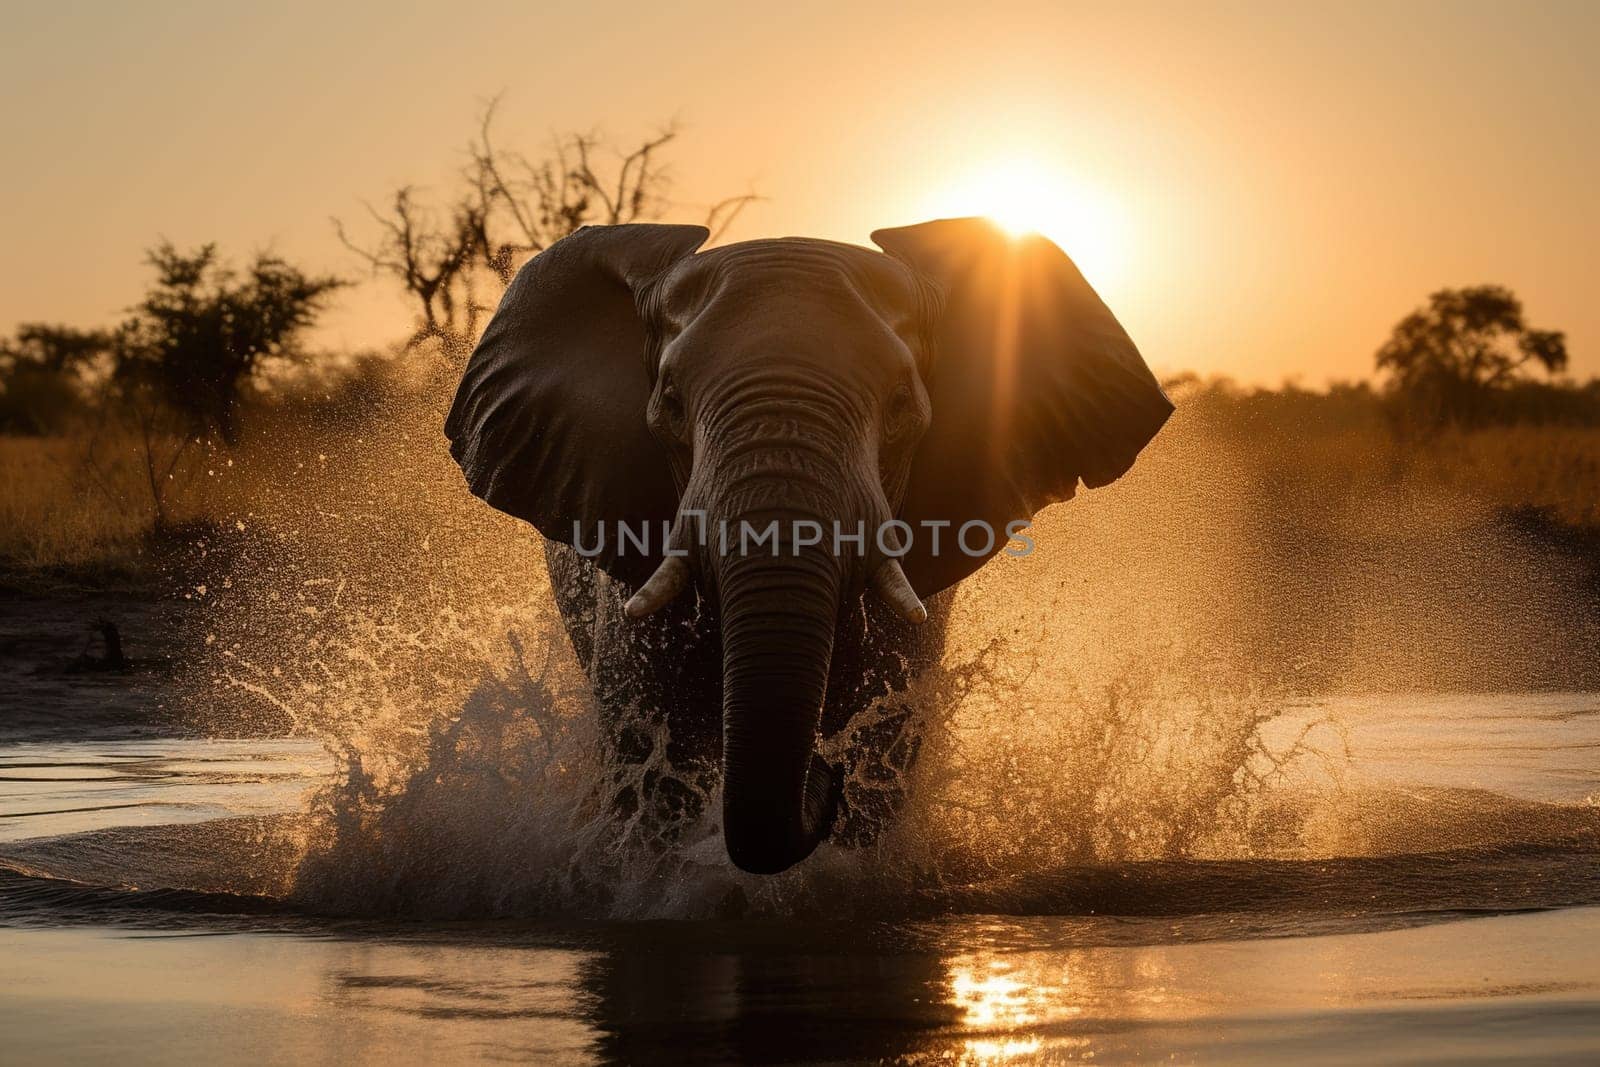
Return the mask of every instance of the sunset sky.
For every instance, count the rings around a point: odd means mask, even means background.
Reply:
[[[1267,383],[1363,376],[1390,326],[1437,287],[1500,281],[1522,294],[1534,325],[1567,330],[1576,376],[1600,375],[1600,196],[1600,4],[1445,3],[1138,8],[1060,3],[921,5],[807,3],[756,9],[746,4],[326,4],[8,3],[0,55],[3,232],[0,331],[23,321],[109,322],[139,295],[142,250],[162,235],[182,245],[215,239],[236,257],[267,247],[309,266],[360,277],[363,267],[336,243],[329,216],[361,219],[361,203],[406,182],[443,187],[456,167],[482,101],[503,91],[503,139],[534,145],[554,131],[596,127],[627,141],[676,116],[686,129],[672,157],[683,221],[698,217],[696,205],[751,188],[767,198],[744,214],[729,239],[803,233],[866,244],[870,230],[942,214],[1030,211],[1083,267],[1159,371],[1189,368]],[[407,332],[406,310],[380,281],[345,295],[318,340],[329,345],[378,344]]]

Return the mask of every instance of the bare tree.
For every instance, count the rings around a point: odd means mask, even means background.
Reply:
[[[199,468],[191,461],[208,447],[210,437],[197,429],[192,419],[180,410],[164,402],[158,391],[145,382],[126,383],[118,391],[118,406],[134,433],[134,454],[149,493],[152,527],[158,535],[173,530],[173,501],[184,494],[195,482]],[[104,483],[100,450],[102,438],[98,431],[90,440],[85,458],[94,474]]]
[[[407,342],[408,349],[436,339],[448,353],[460,345],[461,338],[473,336],[479,310],[472,279],[477,236],[486,224],[470,215],[474,209],[469,202],[457,202],[449,220],[440,220],[435,213],[417,203],[415,187],[405,186],[395,191],[386,212],[366,204],[367,211],[379,228],[378,236],[372,244],[363,246],[349,236],[342,221],[333,220],[341,242],[368,262],[374,274],[393,276],[414,299],[419,312],[417,326]]]
[[[398,280],[417,310],[417,325],[406,343],[409,350],[434,342],[451,365],[468,354],[493,303],[509,282],[522,262],[585,224],[618,224],[660,218],[674,206],[668,197],[672,182],[661,155],[679,134],[672,124],[626,153],[612,148],[597,134],[570,134],[556,139],[536,157],[498,144],[494,134],[499,98],[486,104],[468,148],[461,184],[442,211],[420,204],[414,186],[400,187],[382,210],[366,204],[378,233],[366,242],[353,238],[339,219],[333,221],[340,240],[377,274]],[[706,225],[719,237],[756,196],[744,194],[723,199],[706,209]]]

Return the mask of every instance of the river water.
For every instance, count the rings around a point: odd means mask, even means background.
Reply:
[[[563,1062],[1127,1062],[1597,1062],[1600,1048],[1600,695],[1580,693],[1371,695],[1289,703],[1260,727],[1284,744],[1312,730],[1333,730],[1339,751],[1253,822],[1256,846],[1079,863],[870,894],[843,850],[826,847],[813,862],[830,875],[780,908],[726,905],[732,875],[702,876],[695,892],[716,896],[720,917],[617,916],[614,906],[546,911],[536,893],[480,914],[442,914],[422,896],[409,908],[349,906],[361,878],[326,893],[326,853],[312,878],[303,858],[329,830],[313,811],[349,770],[311,740],[38,740],[0,745],[0,1023],[8,1063],[49,1057],[270,1062],[523,1059]],[[477,894],[503,858],[409,840],[440,864],[435,880]],[[1296,846],[1286,847],[1271,823],[1293,814]],[[379,865],[377,854],[350,853],[346,866]]]

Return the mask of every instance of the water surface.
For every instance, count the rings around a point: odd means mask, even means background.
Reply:
[[[1001,878],[878,895],[849,879],[848,856],[819,855],[832,889],[855,897],[847,920],[817,911],[815,891],[793,913],[713,920],[629,921],[526,912],[482,921],[346,912],[301,891],[283,849],[306,831],[308,800],[336,771],[319,744],[293,740],[34,741],[0,746],[0,1006],[8,1057],[285,1062],[532,1059],[554,1062],[1124,1062],[1596,1062],[1600,1036],[1600,697],[1588,694],[1370,696],[1296,703],[1263,729],[1292,739],[1308,729],[1336,731],[1339,754],[1281,803],[1298,827],[1294,848],[1265,830],[1257,850],[1066,865]]]

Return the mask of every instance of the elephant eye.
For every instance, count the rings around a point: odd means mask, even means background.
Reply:
[[[886,429],[890,438],[898,438],[912,428],[916,420],[915,400],[910,386],[903,382],[895,388],[888,401],[886,408]]]
[[[682,399],[674,385],[669,381],[664,383],[660,396],[660,409],[666,420],[668,427],[675,436],[681,436],[686,420],[686,414]]]

